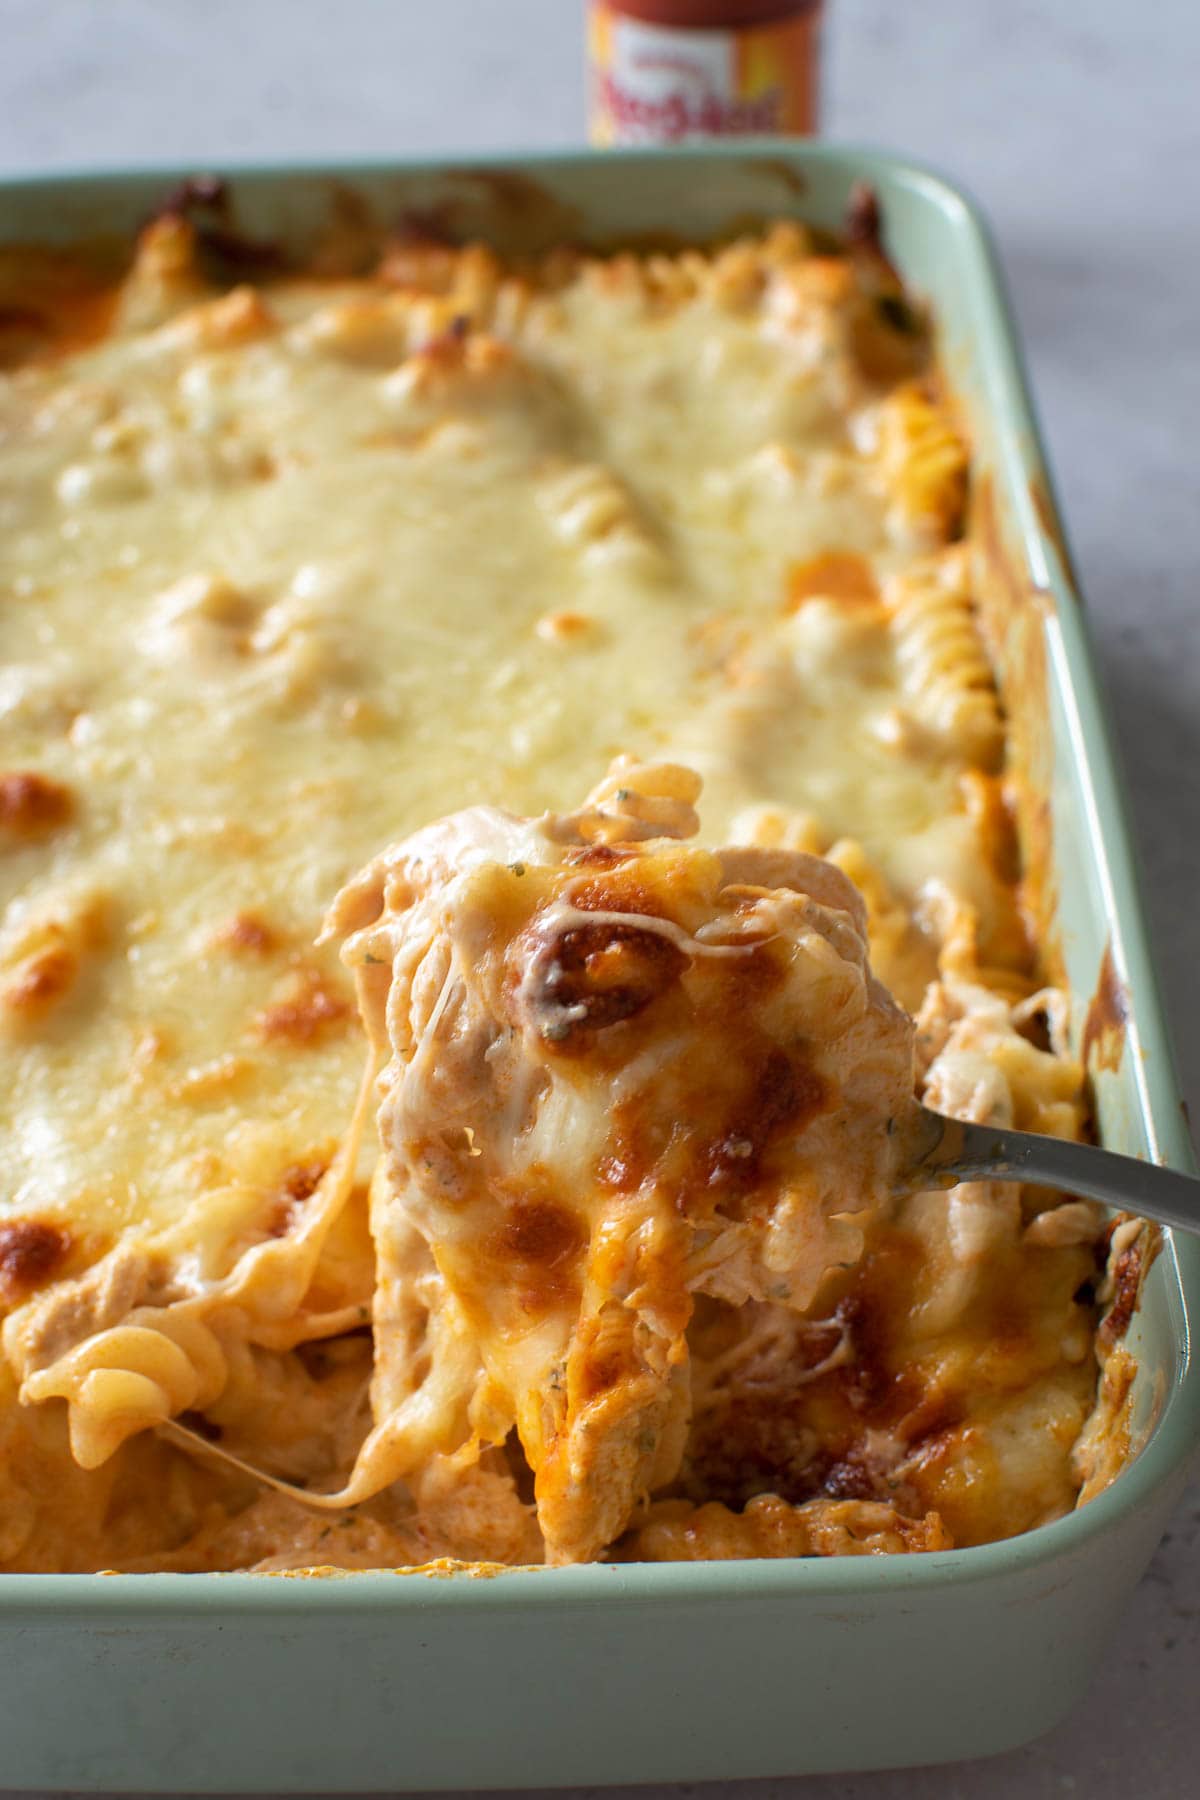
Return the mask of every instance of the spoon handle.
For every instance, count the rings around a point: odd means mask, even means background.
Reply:
[[[923,1154],[914,1174],[913,1187],[922,1185],[927,1174],[930,1186],[951,1185],[964,1180],[1019,1180],[1054,1187],[1191,1232],[1200,1233],[1200,1179],[1154,1164],[1088,1145],[1021,1131],[947,1119],[927,1111],[931,1132],[935,1120],[941,1129],[932,1147]]]

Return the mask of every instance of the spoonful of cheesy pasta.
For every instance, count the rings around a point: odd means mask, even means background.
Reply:
[[[805,1308],[829,1268],[858,1259],[866,1215],[890,1202],[902,1143],[915,1119],[912,1022],[869,971],[863,901],[841,871],[807,854],[751,848],[711,850],[682,842],[696,833],[699,778],[686,768],[619,760],[577,813],[528,821],[480,807],[433,824],[377,858],[338,898],[325,930],[343,935],[369,1035],[387,1060],[379,1081],[382,1160],[371,1197],[377,1258],[375,1417],[381,1421],[359,1460],[394,1475],[414,1461],[410,1438],[448,1458],[469,1459],[515,1430],[534,1476],[538,1519],[551,1563],[589,1560],[621,1534],[639,1500],[676,1477],[690,1420],[688,1325],[696,1295]],[[413,1283],[426,1286],[422,1330],[413,1330]],[[431,1280],[438,1326],[428,1331]]]

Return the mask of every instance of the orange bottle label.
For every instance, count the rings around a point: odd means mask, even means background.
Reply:
[[[626,14],[604,0],[591,0],[589,16],[590,136],[597,145],[674,143],[713,137],[811,133],[816,129],[820,8],[816,6],[791,17],[749,27],[689,29],[652,23]]]

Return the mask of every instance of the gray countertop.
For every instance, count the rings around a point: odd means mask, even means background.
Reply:
[[[832,136],[902,149],[939,165],[972,189],[991,215],[1008,270],[1124,752],[1153,930],[1186,1091],[1200,1117],[1200,483],[1195,430],[1200,414],[1200,213],[1195,184],[1200,161],[1200,10],[1188,0],[1138,5],[1125,0],[922,0],[830,0],[825,119]],[[210,165],[242,159],[571,145],[583,138],[580,0],[177,0],[0,0],[0,173],[164,160]],[[1184,1500],[1091,1694],[1071,1720],[1034,1746],[987,1763],[897,1774],[734,1785],[708,1793],[801,1794],[814,1800],[1043,1800],[1076,1792],[1093,1800],[1171,1800],[1200,1788],[1200,1711],[1194,1695],[1200,1656],[1200,1484]]]

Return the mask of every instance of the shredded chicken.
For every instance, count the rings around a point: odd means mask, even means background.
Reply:
[[[695,1294],[804,1309],[828,1270],[860,1256],[863,1221],[888,1204],[896,1127],[913,1104],[912,1023],[869,972],[863,902],[839,870],[799,851],[689,847],[700,783],[688,769],[619,762],[576,814],[533,821],[479,808],[436,823],[383,854],[338,897],[326,931],[343,935],[369,1033],[389,1059],[380,1079],[382,1165],[372,1206],[377,1258],[375,1426],[350,1489],[357,1494],[409,1473],[433,1451],[463,1467],[515,1427],[534,1479],[538,1519],[551,1563],[593,1559],[622,1533],[639,1501],[678,1474],[691,1411],[687,1328]]]

